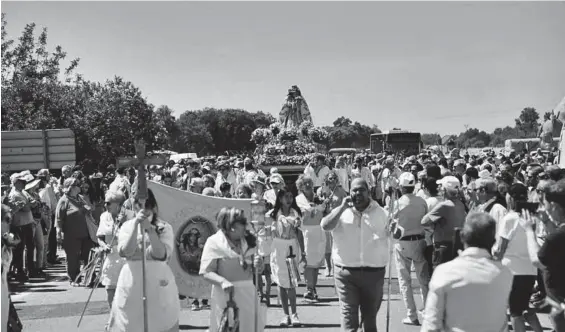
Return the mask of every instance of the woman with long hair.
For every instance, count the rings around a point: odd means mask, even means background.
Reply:
[[[267,213],[266,217],[271,219],[273,241],[271,255],[271,263],[272,275],[279,288],[279,295],[283,310],[285,315],[281,321],[279,326],[301,326],[296,309],[296,286],[291,281],[289,270],[287,266],[287,258],[294,260],[294,264],[298,265],[300,261],[305,261],[304,241],[300,229],[302,221],[302,213],[296,202],[292,193],[286,188],[281,188],[277,194],[274,208]],[[292,314],[289,313],[289,302]]]
[[[119,255],[118,248],[118,233],[121,221],[119,217],[120,211],[125,200],[124,193],[113,191],[108,191],[105,196],[105,205],[106,211],[101,214],[99,227],[97,232],[98,242],[99,246],[107,252],[102,268],[100,279],[106,290],[108,303],[111,307],[115,292],[118,279],[121,269],[125,262],[125,259]]]
[[[113,301],[108,328],[112,332],[136,332],[143,331],[144,314],[148,315],[148,332],[175,332],[179,330],[179,323],[180,305],[178,299],[178,288],[173,274],[168,263],[173,254],[174,242],[174,236],[172,226],[158,218],[158,207],[154,194],[148,189],[148,197],[143,207],[137,199],[134,204],[134,211],[125,211],[126,217],[131,218],[123,223],[118,232],[118,251],[121,257],[126,258],[126,262],[120,272]],[[145,278],[147,294],[147,312],[145,312],[142,299],[143,293],[143,278]],[[143,254],[146,259],[146,268],[143,272],[142,265]],[[142,241],[146,242],[146,253],[142,252]],[[138,230],[140,225],[143,231],[142,235]]]
[[[221,332],[222,319],[229,300],[233,300],[239,311],[239,331],[264,331],[265,318],[262,310],[256,317],[256,311],[261,309],[253,281],[253,268],[260,270],[263,264],[261,258],[257,254],[256,237],[247,231],[247,220],[243,210],[233,208],[222,208],[217,215],[217,222],[219,229],[216,233],[208,238],[205,244],[201,260],[200,273],[204,278],[212,284],[211,308],[209,332]],[[256,323],[257,329],[253,329]]]
[[[55,216],[57,231],[57,237],[62,244],[66,254],[67,264],[67,271],[72,287],[78,287],[77,278],[80,271],[80,261],[88,262],[89,254],[91,249],[95,244],[91,237],[86,215],[90,212],[90,208],[79,196],[81,191],[80,182],[77,178],[69,177],[63,183],[63,194],[57,205]]]
[[[494,256],[498,259],[506,258],[508,262],[507,265],[514,274],[509,300],[509,305],[512,325],[514,330],[519,332],[526,331],[526,321],[534,331],[544,331],[536,314],[536,313],[529,308],[529,302],[532,291],[537,278],[537,270],[529,258],[526,232],[520,225],[519,220],[521,217],[519,209],[522,205],[528,201],[528,188],[519,182],[511,186],[506,196],[509,212],[502,219],[498,227],[497,242],[493,249]]]

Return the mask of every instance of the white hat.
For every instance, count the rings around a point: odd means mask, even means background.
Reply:
[[[270,177],[269,182],[272,183],[284,183],[284,180],[282,176],[278,173],[275,173]]]
[[[416,180],[413,174],[409,172],[405,172],[401,174],[399,178],[399,185],[402,187],[414,187],[416,182]]]
[[[478,175],[479,175],[479,178],[484,179],[489,178],[491,177],[491,173],[488,170],[484,169],[480,171]]]
[[[460,182],[456,177],[452,176],[446,176],[441,179],[436,181],[436,183],[442,185],[444,188],[449,189],[458,189],[462,186]]]

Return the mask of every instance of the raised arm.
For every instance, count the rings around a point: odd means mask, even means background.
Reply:
[[[344,211],[349,208],[349,204],[351,203],[351,199],[349,196],[344,199],[340,205],[331,211],[328,215],[323,218],[321,222],[321,226],[324,231],[330,231],[334,230],[337,226],[339,219]]]

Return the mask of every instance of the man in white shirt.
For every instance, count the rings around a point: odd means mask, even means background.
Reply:
[[[127,199],[131,194],[131,184],[128,178],[127,173],[125,168],[119,168],[116,172],[116,176],[114,180],[110,185],[109,187],[109,191],[118,192],[116,191],[121,191],[126,197]]]
[[[498,185],[494,179],[489,177],[490,178],[479,178],[475,183],[475,187],[478,192],[478,197],[480,204],[478,208],[480,212],[485,212],[491,215],[497,223],[498,226],[504,216],[507,212],[506,208],[499,203]]]
[[[312,179],[314,183],[314,191],[323,186],[326,177],[330,170],[325,164],[325,156],[318,153],[313,159],[311,163],[304,169],[304,174]]]
[[[429,287],[428,297],[426,302],[422,332],[496,332],[507,331],[507,322],[506,311],[513,277],[511,271],[500,262],[495,260],[491,255],[490,251],[495,242],[496,222],[491,216],[485,213],[478,212],[469,214],[466,219],[461,235],[465,250],[456,258],[435,268]]]
[[[355,332],[360,328],[359,317],[360,310],[364,332],[376,332],[376,317],[382,301],[385,272],[388,261],[388,234],[387,230],[388,218],[387,213],[383,208],[370,198],[368,182],[360,178],[352,180],[351,189],[351,196],[344,199],[341,205],[333,210],[330,214],[323,218],[321,224],[323,230],[332,232],[334,242],[332,252],[335,268],[335,280],[341,308],[341,327],[344,332]]]
[[[270,189],[265,192],[263,197],[267,203],[274,207],[276,201],[277,195],[280,189],[284,188],[285,184],[285,182],[282,176],[278,173],[273,173],[275,174],[272,174],[269,180],[270,186],[271,184],[271,189]]]

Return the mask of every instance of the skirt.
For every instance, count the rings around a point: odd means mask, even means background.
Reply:
[[[233,282],[234,286],[234,300],[239,311],[239,331],[244,332],[253,332],[255,318],[257,322],[257,331],[260,332],[264,331],[266,321],[267,307],[261,304],[257,296],[256,290],[252,280],[246,280]],[[225,308],[226,308],[228,297],[222,288],[214,285],[212,288],[210,321],[209,332],[217,332]]]
[[[161,332],[178,331],[180,308],[178,297],[178,290],[173,273],[167,263],[162,261],[146,260],[146,271],[147,299],[148,330],[152,332]],[[108,331],[115,332],[136,332],[143,331],[144,324],[143,293],[142,281],[143,277],[142,262],[128,260],[121,269],[111,310]]]
[[[318,225],[306,226],[308,225],[302,225],[302,230],[304,238],[304,243],[306,255],[306,267],[315,268],[321,268],[324,264],[326,249],[326,232]]]
[[[272,249],[271,256],[270,254],[272,277],[273,281],[280,287],[287,288],[291,288],[290,275],[287,267],[286,260],[290,252],[289,248],[292,247],[293,253],[295,256],[296,264],[300,263],[301,252],[298,243],[296,239],[287,239],[273,238]]]
[[[106,257],[103,264],[101,272],[101,281],[104,286],[108,289],[112,289],[116,287],[121,270],[126,261],[126,259],[120,256],[117,249],[116,245],[112,250]]]

